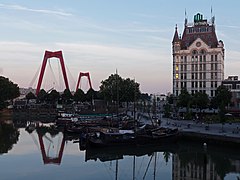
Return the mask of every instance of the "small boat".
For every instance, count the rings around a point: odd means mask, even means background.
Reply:
[[[70,125],[68,124],[73,124],[78,121],[78,116],[77,118],[74,114],[62,112],[59,112],[58,115],[56,122],[56,125],[61,126]]]
[[[135,132],[132,130],[123,130],[111,128],[112,129],[107,129],[99,131],[97,131],[91,134],[88,138],[88,146],[93,147],[103,147],[114,146],[118,146],[130,144],[135,144],[135,137],[136,139]]]
[[[176,140],[179,134],[178,128],[173,128],[175,129],[161,127],[160,128],[156,128],[148,130],[144,132],[137,134],[136,139],[136,144],[150,144],[154,143],[155,144],[164,142],[168,142]]]

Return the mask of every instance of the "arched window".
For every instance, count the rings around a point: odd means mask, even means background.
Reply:
[[[206,53],[206,52],[203,48],[201,51],[200,49],[200,54],[203,55],[207,54]]]
[[[193,50],[192,53],[193,55],[197,55],[198,54],[197,50]]]

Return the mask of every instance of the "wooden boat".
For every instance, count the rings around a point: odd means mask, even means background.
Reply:
[[[152,143],[156,144],[164,142],[169,142],[177,140],[177,138],[179,134],[178,128],[170,129],[172,128],[167,128],[159,127],[161,128],[156,128],[148,130],[147,130],[136,135],[136,144],[152,144]]]
[[[110,128],[112,129],[107,129],[95,132],[88,137],[88,141],[87,142],[89,147],[100,147],[115,146],[119,146],[129,144],[134,144],[136,136],[134,131],[132,130],[122,130],[116,129]]]
[[[171,142],[177,140],[177,139],[179,132],[177,128],[173,129],[167,128],[160,128],[148,129],[146,130],[144,125],[143,127],[139,128],[136,130],[125,130],[113,129],[109,129],[106,131],[96,131],[90,135],[88,137],[87,144],[91,147],[101,147],[116,146],[131,145],[135,145],[156,144],[160,144],[164,142]]]

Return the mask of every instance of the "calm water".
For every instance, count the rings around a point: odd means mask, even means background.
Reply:
[[[205,149],[201,144],[185,142],[165,145],[157,147],[153,146],[147,147],[135,147],[113,148],[111,149],[107,148],[99,150],[94,149],[90,151],[80,150],[79,144],[76,138],[67,136],[63,139],[63,134],[46,125],[38,130],[28,131],[24,130],[27,122],[13,122],[9,121],[0,125],[0,179],[15,179],[20,180],[31,179],[40,180],[55,179],[61,180],[64,179],[104,180],[121,179],[161,179],[168,180],[173,179],[177,180],[184,179],[203,179],[207,180],[216,179],[232,179],[238,180],[240,177],[240,160],[239,149],[224,147],[208,146]]]

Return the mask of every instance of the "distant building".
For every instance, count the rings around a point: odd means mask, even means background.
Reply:
[[[186,88],[189,93],[193,94],[197,92],[205,92],[210,97],[214,97],[217,87],[221,85],[221,83],[224,78],[224,45],[222,40],[218,41],[215,31],[215,19],[216,18],[212,17],[209,23],[206,19],[203,19],[203,15],[199,13],[194,16],[194,23],[188,23],[185,17],[185,27],[181,37],[178,33],[177,25],[176,27],[172,43],[173,63],[173,95],[178,96],[181,92],[181,88]]]
[[[231,91],[232,95],[231,103],[228,108],[229,113],[236,114],[240,114],[240,80],[238,80],[238,76],[230,76],[221,83],[225,86]]]

